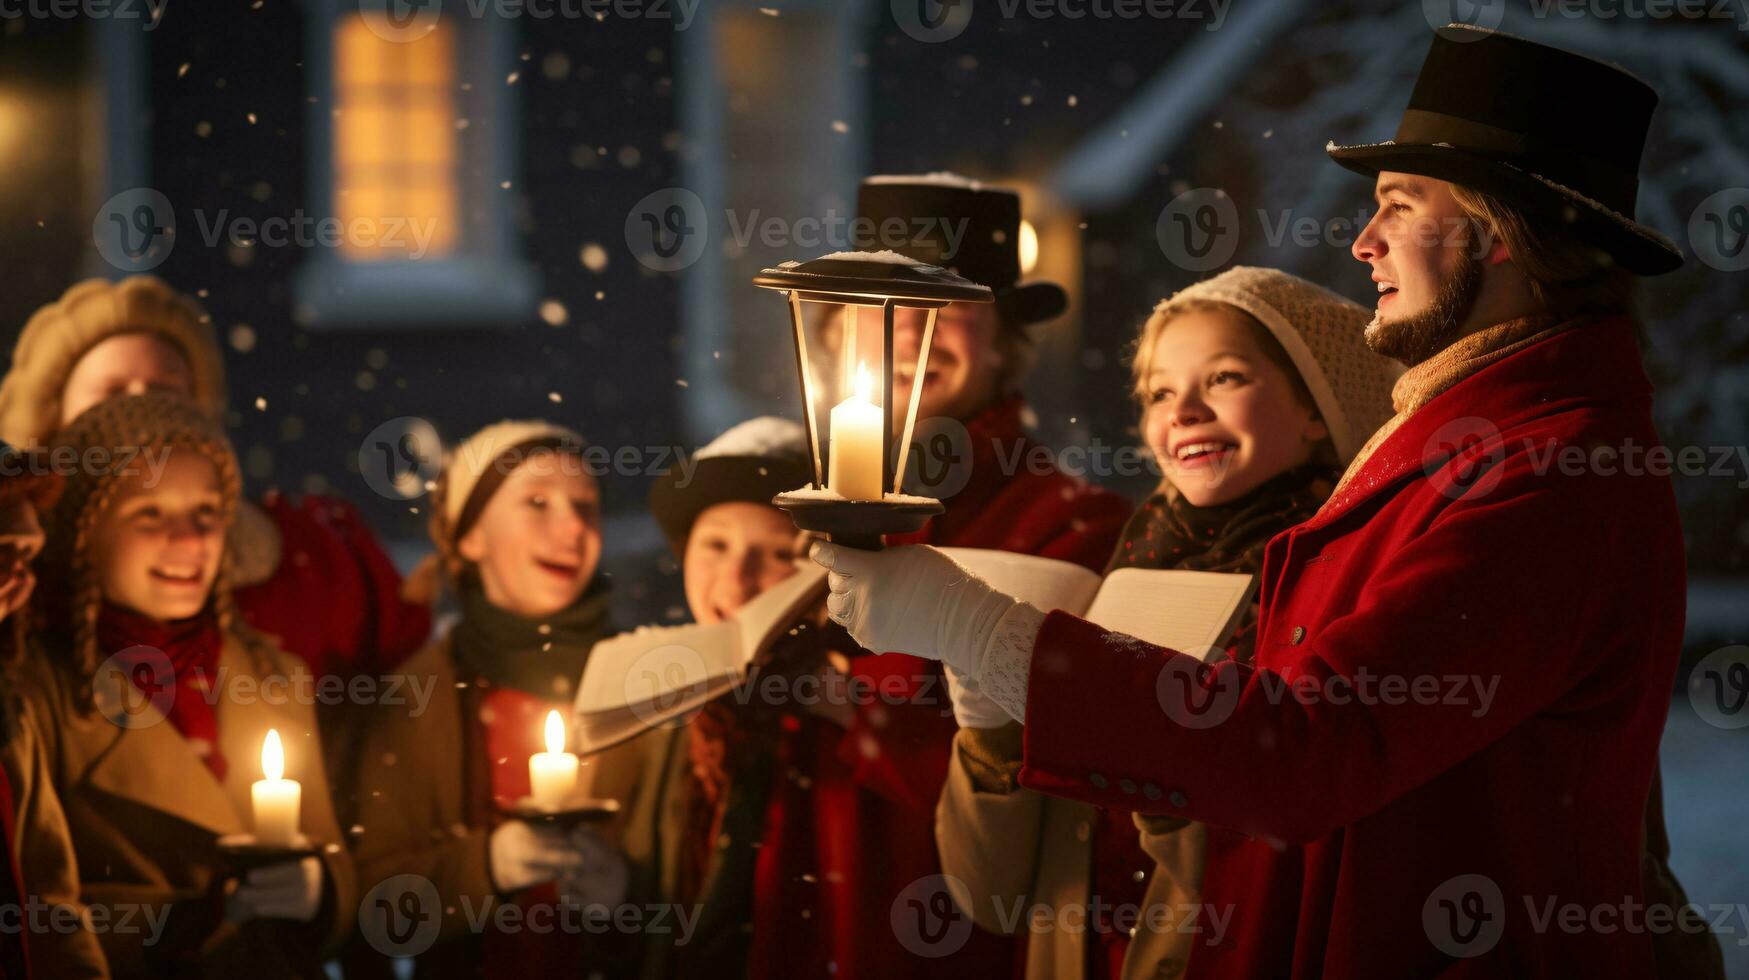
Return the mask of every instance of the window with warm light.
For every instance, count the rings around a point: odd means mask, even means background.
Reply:
[[[414,260],[447,256],[456,250],[460,237],[459,148],[455,99],[456,43],[454,26],[447,18],[438,20],[430,32],[413,41],[388,40],[373,32],[361,14],[337,19],[334,38],[334,111],[333,115],[334,211],[345,229],[340,253],[352,260]]]

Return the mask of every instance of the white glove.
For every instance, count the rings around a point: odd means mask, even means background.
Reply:
[[[928,546],[905,546],[874,552],[827,544],[820,544],[813,552],[814,560],[829,570],[828,611],[862,646],[877,653],[895,651],[944,662],[968,676],[977,676],[984,651],[1004,614],[1019,605],[1018,600],[996,590],[940,552]]]
[[[1014,720],[1006,709],[984,694],[976,681],[965,676],[953,666],[946,666],[947,687],[952,701],[954,714],[959,727],[987,729],[1001,727]]]
[[[611,912],[623,902],[627,892],[629,873],[627,862],[621,852],[588,827],[578,826],[571,831],[570,842],[583,858],[580,870],[566,874],[561,880],[561,892],[573,898],[585,908],[603,907]]]
[[[314,857],[305,857],[298,861],[253,868],[237,882],[227,901],[226,918],[233,923],[256,919],[281,919],[309,922],[314,918],[320,906],[322,894],[323,874],[321,861]]]
[[[513,819],[491,832],[488,843],[490,874],[495,887],[501,892],[512,892],[551,881],[582,870],[583,856],[572,844],[565,830],[549,825],[536,825]]]

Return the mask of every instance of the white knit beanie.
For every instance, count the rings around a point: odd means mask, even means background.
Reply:
[[[418,604],[431,604],[438,596],[446,580],[455,583],[469,564],[459,555],[459,541],[468,529],[460,526],[471,498],[490,469],[503,466],[497,477],[507,476],[518,459],[518,451],[537,445],[580,453],[585,449],[582,436],[573,430],[544,420],[505,420],[483,429],[446,452],[442,472],[430,497],[429,533],[436,550],[406,577],[401,588],[401,599]],[[476,504],[476,509],[482,508],[489,498]]]
[[[573,430],[544,420],[507,420],[486,427],[455,447],[446,454],[443,476],[443,512],[452,529],[484,473],[507,453],[537,441],[555,441],[580,452],[584,445],[582,436]]]
[[[1364,329],[1373,316],[1372,311],[1306,280],[1275,269],[1238,266],[1183,289],[1156,305],[1152,320],[1171,315],[1191,301],[1224,303],[1244,311],[1265,326],[1295,364],[1328,429],[1340,462],[1346,465],[1378,427],[1393,415],[1391,389],[1403,366],[1368,349],[1364,339]]]

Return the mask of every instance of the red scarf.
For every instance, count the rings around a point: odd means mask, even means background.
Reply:
[[[209,689],[214,684],[223,640],[216,616],[209,610],[184,620],[166,622],[105,602],[97,620],[97,636],[100,652],[113,658],[132,678],[154,679],[163,669],[158,652],[167,657],[173,674],[175,695],[168,705],[167,718],[221,782],[225,778],[226,764],[219,747],[217,714]],[[141,690],[141,694],[163,703],[155,691]]]

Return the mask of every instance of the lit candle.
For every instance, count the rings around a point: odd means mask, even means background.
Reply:
[[[302,786],[296,781],[283,778],[285,769],[284,749],[276,729],[270,729],[265,739],[262,754],[263,779],[252,784],[252,794],[255,835],[258,843],[289,847],[297,841]]]
[[[858,365],[854,394],[832,409],[830,414],[828,456],[828,487],[844,498],[854,500],[879,500],[883,498],[882,465],[884,420],[882,410],[869,400],[869,378],[865,367]]]
[[[559,809],[573,793],[577,782],[579,761],[577,756],[565,750],[565,728],[560,713],[556,709],[547,715],[544,734],[547,751],[531,756],[529,765],[531,796],[536,805],[549,810]]]

